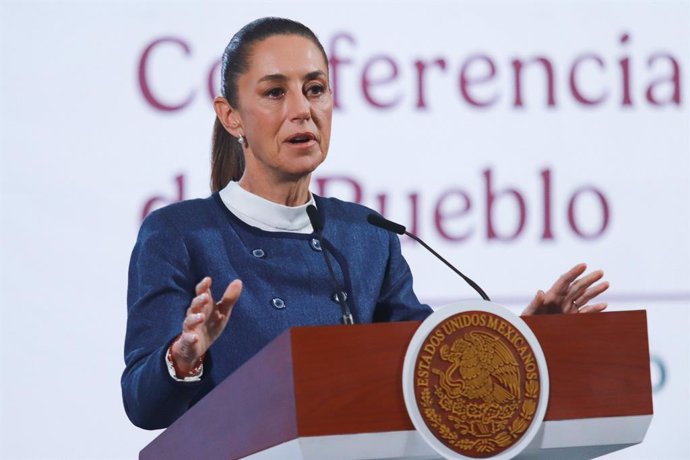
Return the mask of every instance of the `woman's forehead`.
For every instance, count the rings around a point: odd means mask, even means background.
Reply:
[[[309,74],[319,71],[327,77],[327,64],[321,50],[313,41],[308,38],[297,35],[276,35],[267,38],[253,45],[248,61],[249,67],[246,74],[251,74],[252,79],[260,79],[267,75],[280,75],[305,77]]]

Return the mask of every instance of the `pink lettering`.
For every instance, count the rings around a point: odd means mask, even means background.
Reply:
[[[186,56],[190,56],[190,49],[187,43],[178,38],[170,37],[165,37],[156,40],[149,44],[144,50],[139,60],[138,75],[139,85],[145,100],[153,107],[158,110],[165,111],[177,111],[182,109],[189,105],[194,98],[195,92],[192,90],[187,98],[183,101],[176,104],[163,102],[157,97],[153,93],[149,79],[149,60],[153,51],[160,46],[172,44],[182,49]]]

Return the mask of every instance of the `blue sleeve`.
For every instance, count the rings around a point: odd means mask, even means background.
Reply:
[[[177,229],[158,211],[150,215],[142,225],[130,261],[127,299],[128,303],[127,331],[125,341],[125,368],[121,380],[122,392],[125,410],[132,423],[144,429],[158,429],[167,427],[190,407],[209,381],[189,382],[178,382],[171,378],[165,364],[165,354],[171,342],[180,332],[186,311],[195,292],[195,279],[191,269],[191,260],[183,239]],[[204,371],[206,375],[210,362],[206,361]]]
[[[389,246],[389,257],[380,297],[375,312],[375,321],[400,321],[423,320],[434,311],[427,305],[421,304],[413,290],[413,278],[409,267],[401,252],[400,242],[398,236],[387,231]]]

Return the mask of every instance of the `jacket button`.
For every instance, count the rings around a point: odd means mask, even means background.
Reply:
[[[336,303],[339,303],[338,296],[337,297],[338,293],[336,292],[335,291],[332,295],[332,301]],[[346,302],[348,297],[347,292],[343,291],[341,291],[344,299]]]
[[[283,309],[286,307],[285,303],[282,299],[278,298],[273,298],[271,302],[272,306],[277,309]]]
[[[253,250],[252,251],[252,255],[257,258],[264,258],[265,256],[266,255],[264,250],[260,248],[258,248]]]
[[[321,251],[322,249],[320,242],[317,238],[312,238],[310,242],[310,244],[313,250],[317,251]]]

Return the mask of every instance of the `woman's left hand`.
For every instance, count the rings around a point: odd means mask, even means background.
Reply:
[[[533,299],[521,315],[547,314],[554,313],[586,313],[603,311],[607,306],[606,302],[590,304],[588,303],[609,288],[609,283],[605,281],[596,284],[603,276],[603,271],[599,270],[590,273],[580,278],[587,268],[586,264],[582,263],[577,265],[559,278],[547,292],[539,290]]]

